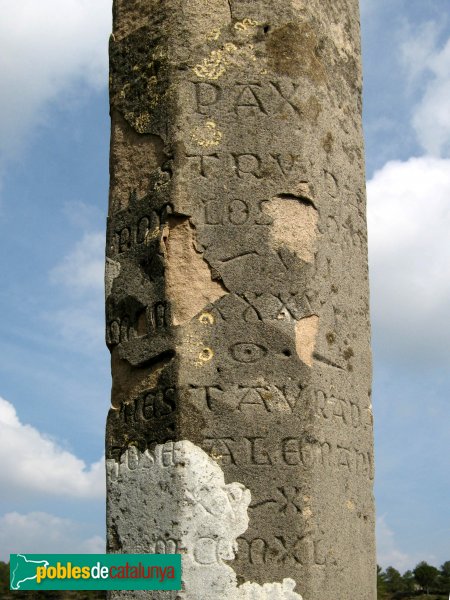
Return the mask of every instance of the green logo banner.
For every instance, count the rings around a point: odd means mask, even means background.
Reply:
[[[181,590],[181,555],[177,554],[35,554],[10,554],[10,590]]]

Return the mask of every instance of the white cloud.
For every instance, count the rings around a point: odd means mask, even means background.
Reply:
[[[412,28],[409,24],[404,32],[404,40],[400,47],[402,61],[406,69],[410,83],[417,83],[427,69],[430,61],[436,50],[437,41],[439,34],[439,29],[437,23],[431,21],[421,24],[420,28]]]
[[[376,526],[377,552],[377,562],[384,568],[392,566],[402,573],[407,570],[412,568],[414,560],[411,556],[403,552],[398,548],[394,533],[389,527],[386,522],[386,516],[377,517]]]
[[[427,153],[437,156],[447,156],[450,149],[450,112],[448,108],[450,103],[450,39],[439,49],[439,26],[435,23],[431,22],[423,25],[421,29],[409,32],[408,38],[402,46],[402,56],[410,78],[410,82],[421,88],[422,96],[413,111],[412,123],[420,143]]]
[[[57,283],[61,283],[65,286],[72,292],[79,294],[101,292],[103,291],[103,287],[105,256],[105,233],[97,232],[85,233],[82,239],[78,242],[73,250],[52,270],[51,275],[52,280]]]
[[[450,354],[450,246],[448,242],[448,232],[450,228],[450,160],[428,157],[412,158],[405,162],[393,161],[386,164],[368,183],[368,214],[372,312],[376,339],[380,342],[385,357],[397,360],[414,358],[416,366],[427,362],[437,364],[443,360],[447,362]]]
[[[85,233],[82,238],[62,261],[54,267],[50,274],[50,278],[53,283],[59,285],[63,293],[62,298],[65,306],[47,317],[58,327],[59,333],[65,342],[71,347],[87,354],[97,354],[105,350],[104,341],[104,293],[105,235],[99,232]]]
[[[416,109],[413,118],[413,125],[421,144],[427,152],[436,156],[448,156],[450,148],[450,59],[448,65],[449,74],[445,77],[440,76],[431,81],[423,98]]]
[[[361,0],[360,3],[360,12],[362,17],[363,17],[370,11],[374,9],[377,5],[373,0]]]
[[[0,166],[4,166],[4,160],[13,157],[21,148],[25,138],[36,124],[45,119],[45,109],[49,102],[58,98],[61,94],[82,83],[98,88],[107,84],[107,50],[108,36],[111,29],[111,0],[3,0],[1,4],[0,35],[2,42],[2,51],[0,55],[0,74],[2,85],[2,92],[0,100]]]
[[[13,405],[0,397],[0,462],[3,466],[0,470],[0,487],[4,496],[13,498],[26,493],[89,499],[103,497],[105,493],[104,459],[89,466],[82,460],[59,446],[52,440],[30,425],[21,423]]]
[[[98,205],[88,204],[79,200],[77,201],[66,201],[63,206],[63,213],[65,217],[71,225],[84,231],[90,231],[94,227],[100,226],[104,228],[105,215],[102,209]]]
[[[62,518],[43,512],[33,512],[26,514],[20,514],[16,512],[10,512],[0,517],[0,560],[9,561],[9,553],[26,553],[105,553],[105,540],[99,535],[90,535],[85,532],[86,527],[69,519]]]
[[[403,551],[399,546],[395,533],[390,527],[387,522],[387,515],[382,515],[376,519],[376,530],[377,560],[378,564],[384,568],[391,566],[397,569],[401,574],[408,570],[412,570],[419,562],[424,560],[432,564],[436,564],[436,557],[432,554],[415,553],[409,554]]]

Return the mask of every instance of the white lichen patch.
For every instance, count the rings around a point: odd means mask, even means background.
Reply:
[[[106,258],[105,271],[105,295],[107,299],[112,292],[112,289],[114,281],[120,274],[121,267],[120,263],[109,258]]]
[[[299,357],[307,366],[312,366],[313,362],[313,355],[315,347],[319,323],[319,317],[315,315],[313,315],[300,319],[295,326],[295,336],[296,350]]]
[[[217,127],[216,123],[213,121],[207,121],[204,125],[196,127],[192,134],[192,139],[200,146],[207,148],[219,145],[222,139],[223,135],[221,131]]]
[[[201,449],[188,440],[157,445],[152,451],[141,452],[133,446],[122,454],[119,463],[111,459],[107,461],[109,510],[108,515],[108,527],[110,539],[116,546],[116,550],[125,553],[182,553],[182,590],[177,593],[182,600],[272,600],[301,600],[301,596],[294,592],[296,583],[289,578],[280,583],[267,583],[263,585],[247,582],[238,587],[235,571],[224,562],[233,559],[237,548],[237,538],[244,533],[248,526],[247,510],[251,500],[250,491],[239,483],[225,483],[224,475],[219,465]],[[151,597],[162,599],[168,592],[154,592]]]
[[[318,212],[313,206],[294,199],[280,198],[276,197],[268,202],[264,203],[264,211],[273,219],[273,224],[270,228],[270,235],[274,248],[278,249],[284,246],[293,252],[300,258],[306,262],[312,262],[314,258],[318,233]]]

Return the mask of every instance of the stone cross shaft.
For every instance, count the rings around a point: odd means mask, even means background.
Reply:
[[[183,590],[176,592],[112,592],[113,599],[208,600],[376,600],[375,581],[371,372],[364,161],[361,122],[361,85],[358,1],[351,0],[114,0],[114,24],[110,42],[111,174],[106,263],[106,337],[112,360],[112,405],[108,416],[106,442],[108,482],[108,551],[114,553],[183,553]]]

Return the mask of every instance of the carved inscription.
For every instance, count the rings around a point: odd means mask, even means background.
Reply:
[[[328,394],[321,390],[317,390],[315,394],[317,414],[325,420],[333,423],[352,428],[366,428],[372,425],[372,415],[370,407],[362,407],[357,402],[338,397]]]
[[[174,388],[171,387],[167,388],[159,388],[149,391],[142,392],[135,401],[121,404],[120,409],[120,417],[125,424],[132,425],[138,422],[144,422],[162,418],[171,414],[176,410],[176,392]]]
[[[301,396],[302,388],[299,383],[290,382],[282,386],[268,384],[264,386],[251,386],[235,385],[222,388],[217,386],[192,386],[189,391],[190,401],[200,408],[215,412],[225,408],[242,412],[249,411],[260,411],[270,413],[294,413]]]
[[[233,225],[237,226],[246,225],[271,225],[272,219],[263,211],[263,204],[268,200],[261,200],[256,203],[241,199],[233,199],[225,203],[212,200],[205,204],[204,221],[206,225]]]
[[[211,438],[204,439],[202,446],[212,456],[219,457],[224,464],[233,464],[239,466],[270,467],[276,465],[283,468],[298,467],[308,471],[314,468],[319,468],[327,470],[337,470],[344,475],[358,475],[373,479],[373,456],[371,451],[357,448],[349,444],[320,441],[309,441],[293,437],[286,437],[274,447],[269,448],[268,440],[263,437],[248,437],[240,439],[228,437],[215,439]]]
[[[187,154],[184,156],[188,159],[191,159],[191,162],[196,165],[197,173],[202,177],[207,179],[213,175],[212,167],[216,161],[220,161],[218,154],[214,153],[209,155],[201,154]]]
[[[106,338],[107,344],[112,345],[116,345],[120,343],[127,342],[130,338],[135,336],[135,331],[132,327],[131,329],[128,318],[125,317],[121,319],[115,319],[110,322],[107,326],[107,331]]]
[[[112,346],[129,341],[134,338],[142,337],[146,335],[152,330],[165,330],[171,323],[171,316],[169,302],[162,301],[152,304],[146,311],[142,309],[134,312],[130,311],[128,316],[121,316],[108,320],[106,331],[106,340],[108,345]],[[121,306],[119,311],[111,308],[110,313],[124,313],[125,309]]]
[[[304,566],[315,565],[323,567],[327,563],[327,558],[323,540],[314,536],[313,533],[308,532],[303,535],[298,535],[289,537],[281,535],[272,537],[268,539],[258,538],[249,539],[243,536],[238,539],[239,548],[236,560],[247,562],[253,565],[258,565],[262,566],[271,563],[287,565],[292,568]]]
[[[196,112],[201,115],[210,116],[219,109],[233,113],[237,116],[274,117],[287,110],[297,117],[302,115],[302,103],[308,100],[308,98],[301,98],[302,90],[299,83],[284,81],[261,82],[257,81],[243,82],[235,81],[232,86],[224,91],[220,85],[216,83],[201,81],[192,81],[193,90],[192,99]]]
[[[266,356],[268,351],[267,348],[259,344],[251,343],[239,342],[230,347],[229,351],[232,357],[236,362],[244,363],[253,363],[258,362]]]
[[[229,176],[233,176],[240,180],[247,180],[256,182],[262,179],[265,173],[270,172],[279,176],[284,179],[295,175],[307,178],[308,168],[299,154],[295,154],[288,152],[270,152],[264,154],[248,151],[249,152],[235,153],[217,152],[209,154],[195,154],[189,153],[184,155],[191,165],[192,172],[204,179],[215,179],[219,171],[226,171]]]
[[[139,1],[116,0],[111,50],[112,180],[107,239],[106,340],[112,355],[113,390],[107,428],[108,510],[109,547],[116,552],[183,553],[183,588],[172,596],[232,600],[300,597],[347,600],[352,595],[373,600],[369,571],[373,541],[368,527],[354,528],[359,510],[369,512],[373,459],[371,440],[372,414],[366,392],[370,387],[367,311],[364,177],[358,109],[360,81],[357,11],[350,3],[266,2],[231,0],[212,6],[206,2],[149,2],[144,11]]]
[[[297,514],[302,512],[305,507],[305,500],[300,487],[292,486],[277,487],[277,496],[273,499],[262,500],[251,504],[249,508],[252,509],[258,509],[265,506],[270,506],[272,511],[274,510],[284,516],[294,517]]]
[[[142,216],[132,224],[115,230],[112,238],[110,242],[111,255],[120,255],[128,252],[137,247],[147,246],[158,237],[160,233],[161,221],[160,217],[156,211],[152,211],[147,215]]]

